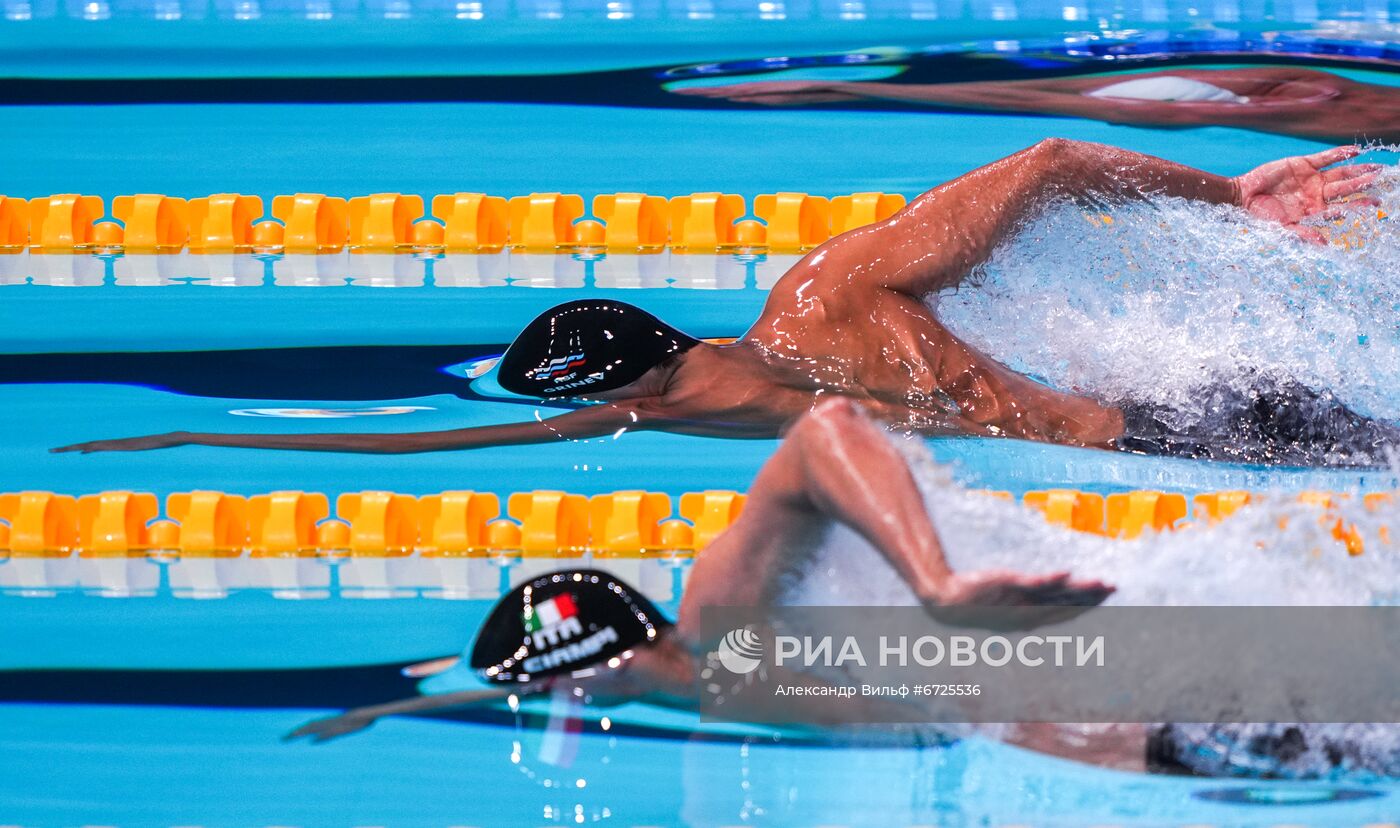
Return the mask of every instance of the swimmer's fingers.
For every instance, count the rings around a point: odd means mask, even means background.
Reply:
[[[1341,166],[1324,170],[1320,173],[1324,182],[1333,182],[1371,174],[1377,174],[1385,170],[1385,165],[1374,163]]]
[[[411,678],[420,678],[438,675],[456,666],[461,661],[460,657],[446,657],[408,665],[400,670],[403,676]]]
[[[830,83],[818,81],[789,80],[785,81],[758,81],[745,83],[687,88],[674,90],[678,94],[694,95],[705,97],[729,97],[778,93],[788,93],[808,91],[830,91],[834,87]]]
[[[1331,220],[1344,218],[1357,213],[1369,213],[1379,207],[1381,203],[1379,199],[1368,196],[1359,196],[1329,204],[1321,215],[1322,219]]]
[[[1116,591],[1114,587],[1098,580],[1068,580],[1054,587],[1043,590],[1037,603],[1044,605],[1070,606],[1087,608],[1099,605]]]
[[[1340,180],[1325,182],[1323,188],[1324,199],[1330,202],[1363,191],[1375,182],[1379,174],[1374,172],[1357,175]]]
[[[1364,150],[1360,145],[1346,145],[1304,156],[1302,158],[1317,170],[1360,155]]]
[[[938,600],[946,606],[1091,606],[1099,604],[1113,592],[1113,588],[1098,580],[1072,580],[1070,573],[1030,574],[1004,570],[991,570],[954,575],[944,587]]]
[[[1103,602],[1115,589],[1099,580],[1072,580],[1069,572],[1060,572],[1042,576],[1029,576],[1034,579],[1025,583],[1023,595],[1026,604],[1036,606],[1051,606],[1082,607],[1095,606]]]
[[[735,102],[760,105],[779,106],[802,105],[828,103],[847,103],[859,101],[860,97],[838,93],[804,93],[802,94],[779,94],[756,96],[734,99]]]
[[[187,432],[171,432],[169,433],[145,436],[141,437],[99,440],[59,447],[49,450],[53,453],[78,452],[84,454],[99,452],[126,451],[142,451],[175,447],[185,445],[189,442],[191,435]]]
[[[281,741],[287,742],[309,737],[314,745],[364,730],[374,723],[374,718],[346,713],[347,714],[315,720],[285,735]]]
[[[117,447],[111,447],[107,445],[113,441],[92,441],[49,449],[51,453],[79,453],[84,455],[97,452],[108,451],[130,450]]]
[[[123,445],[122,441],[106,440],[98,440],[49,449],[51,453],[72,453],[89,454],[99,452],[137,450]]]
[[[766,81],[721,86],[685,88],[672,90],[676,94],[714,99],[725,99],[733,102],[761,105],[796,105],[814,103],[854,102],[860,100],[860,96],[843,91],[838,84],[816,81]]]

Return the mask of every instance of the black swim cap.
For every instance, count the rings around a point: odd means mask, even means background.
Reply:
[[[501,359],[498,375],[498,383],[509,392],[536,397],[578,396],[615,389],[631,383],[658,364],[693,347],[699,342],[633,305],[608,299],[570,301],[546,311],[524,328]]]
[[[636,647],[654,642],[670,623],[650,601],[606,572],[585,569],[561,571],[538,577],[512,590],[498,602],[486,619],[472,649],[470,665],[488,681],[517,682],[570,673],[599,664]]]

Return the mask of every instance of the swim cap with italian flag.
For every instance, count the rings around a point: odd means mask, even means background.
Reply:
[[[588,299],[563,303],[544,312],[522,330],[500,360],[496,381],[508,392],[541,398],[582,396],[615,389],[633,382],[655,366],[694,347],[700,341],[673,328],[646,311],[627,303],[608,299]]]
[[[671,624],[649,600],[606,572],[595,570],[569,570],[543,575],[517,587],[500,600],[487,617],[472,649],[470,664],[485,680],[503,682],[518,682],[571,673],[601,664],[631,649],[655,642],[663,629]]]

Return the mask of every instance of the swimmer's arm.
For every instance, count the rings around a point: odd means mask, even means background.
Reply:
[[[1240,204],[1240,191],[1233,179],[1112,146],[1049,138],[1028,149],[978,169],[918,197],[890,219],[843,234],[813,251],[776,286],[769,301],[783,302],[808,282],[829,300],[851,295],[852,290],[884,288],[919,298],[959,283],[1029,216],[1055,198],[1095,195],[1140,198],[1156,195],[1172,196],[1220,204]]]
[[[870,98],[939,105],[999,112],[1020,112],[1083,118],[1114,123],[1169,127],[1208,124],[1226,125],[1240,121],[1256,121],[1269,117],[1257,107],[1226,106],[1218,103],[1203,104],[1096,97],[1085,93],[1112,83],[1101,79],[1092,84],[1084,83],[1085,79],[1057,79],[1044,81],[981,82],[901,86],[864,83],[853,85],[870,88],[859,93]]]
[[[770,294],[766,317],[791,312],[794,301],[815,295],[831,306],[862,309],[871,289],[883,288],[918,299],[961,282],[1031,215],[1054,199],[1096,196],[1124,198],[1173,197],[1242,207],[1256,216],[1288,227],[1306,238],[1318,231],[1300,225],[1305,218],[1345,207],[1346,200],[1372,184],[1380,169],[1376,164],[1330,167],[1365,152],[1355,144],[1268,163],[1234,179],[1111,146],[1050,138],[1026,150],[972,172],[920,196],[891,218],[844,234],[817,248],[783,278]]]
[[[525,422],[416,433],[231,434],[179,432],[141,437],[94,441],[53,449],[57,452],[138,451],[190,445],[288,450],[389,454],[404,454],[469,449],[496,446],[538,444],[561,440],[583,439],[619,433],[626,430],[656,427],[659,422],[645,405],[626,403],[610,403],[585,407],[556,416]]]
[[[856,403],[842,398],[826,402],[798,422],[755,479],[741,517],[697,559],[681,608],[681,624],[696,624],[704,606],[770,606],[779,599],[785,577],[803,569],[821,545],[812,541],[822,527],[835,522],[847,525],[869,542],[927,605],[998,604],[1099,604],[1112,590],[1097,581],[1071,582],[1067,573],[1039,575],[983,570],[960,575],[952,571],[912,470],[881,429]]]
[[[1318,88],[1340,92],[1360,85],[1329,73],[1307,71],[1231,70],[1178,70],[1120,76],[1100,76],[1002,81],[984,81],[929,84],[898,84],[875,82],[835,82],[831,91],[867,99],[933,104],[983,110],[1061,115],[1116,122],[1161,126],[1260,124],[1298,112],[1317,120],[1335,117],[1335,109],[1319,105],[1319,101],[1285,94],[1269,94],[1286,83],[1300,81]],[[1088,94],[1121,81],[1155,77],[1184,77],[1210,83],[1256,101],[1254,107],[1210,101],[1189,102],[1101,97]]]
[[[321,743],[366,729],[380,718],[387,716],[429,712],[507,699],[514,691],[505,689],[483,689],[443,694],[425,695],[383,704],[352,709],[336,716],[311,721],[284,736],[284,742],[310,736],[313,743]]]
[[[852,401],[835,398],[799,419],[753,481],[741,517],[697,558],[679,613],[682,627],[697,625],[703,606],[770,606],[778,599],[783,577],[800,567],[799,558],[812,556],[820,531],[834,520],[850,524],[878,549],[885,551],[895,569],[920,595],[937,596],[951,577],[940,543],[909,470],[877,425]]]

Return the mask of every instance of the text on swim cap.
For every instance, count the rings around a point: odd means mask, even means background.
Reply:
[[[618,636],[613,626],[608,626],[581,640],[539,655],[525,659],[523,663],[524,670],[528,673],[535,673],[547,670],[557,666],[570,664],[593,657],[606,646],[618,642]]]

